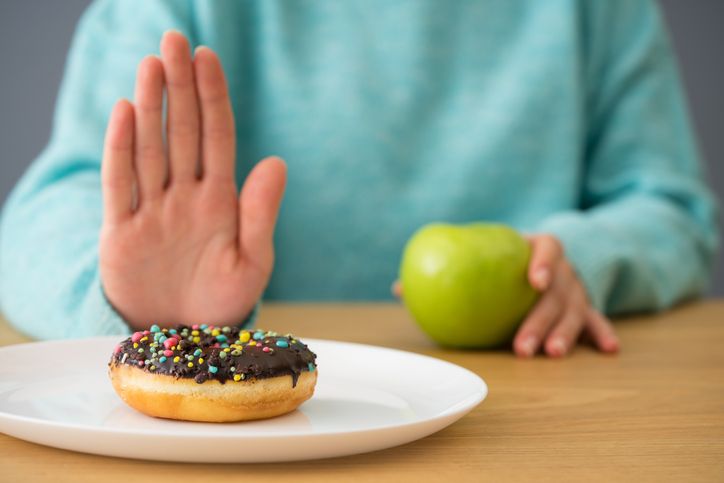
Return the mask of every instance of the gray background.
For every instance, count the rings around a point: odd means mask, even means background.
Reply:
[[[48,139],[54,102],[61,77],[66,54],[77,19],[89,2],[88,0],[0,0],[0,118],[0,201],[4,201],[11,188],[27,166],[43,148]],[[720,54],[724,44],[724,31],[721,27],[724,16],[724,3],[720,0],[661,0],[672,33],[703,155],[707,163],[709,179],[720,199],[724,199],[724,131],[724,57]],[[724,258],[720,255],[711,294],[724,297]]]

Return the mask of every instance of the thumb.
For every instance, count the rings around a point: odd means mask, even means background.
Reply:
[[[273,245],[273,234],[286,183],[287,164],[280,158],[271,156],[264,159],[255,166],[245,180],[239,197],[240,231],[239,235],[241,256],[244,261],[252,263],[270,274],[274,258]]]
[[[528,237],[532,250],[531,258],[528,269],[528,277],[529,281],[533,287],[540,291],[546,290],[552,281],[552,276],[554,272],[554,267],[560,262],[564,255],[562,246],[559,240],[553,236],[545,234]]]

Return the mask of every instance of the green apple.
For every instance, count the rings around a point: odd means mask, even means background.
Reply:
[[[404,303],[422,329],[434,340],[443,346],[474,348],[492,348],[510,341],[522,319],[536,301],[538,294],[527,281],[527,270],[531,252],[528,241],[512,228],[498,224],[472,223],[467,225],[431,224],[420,228],[408,242],[405,248],[400,269]]]

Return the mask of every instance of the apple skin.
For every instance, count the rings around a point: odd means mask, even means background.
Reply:
[[[494,348],[509,342],[523,318],[537,300],[539,294],[528,284],[527,273],[531,252],[530,244],[515,229],[499,224],[472,223],[467,225],[430,224],[419,229],[409,240],[404,251],[400,269],[404,303],[421,328],[440,345],[461,348]]]

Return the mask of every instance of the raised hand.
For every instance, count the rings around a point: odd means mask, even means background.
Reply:
[[[216,54],[206,47],[198,48],[192,60],[188,42],[179,32],[167,32],[161,42],[161,59],[150,55],[139,64],[134,104],[121,99],[114,107],[107,130],[102,167],[104,217],[100,240],[100,274],[107,298],[132,327],[139,328],[151,324],[200,323],[237,324],[250,312],[266,286],[273,266],[273,232],[286,181],[286,166],[282,160],[270,156],[257,164],[247,178],[238,197],[235,180],[235,135],[233,115],[223,70]],[[166,141],[164,142],[163,99],[164,87],[167,93]]]

